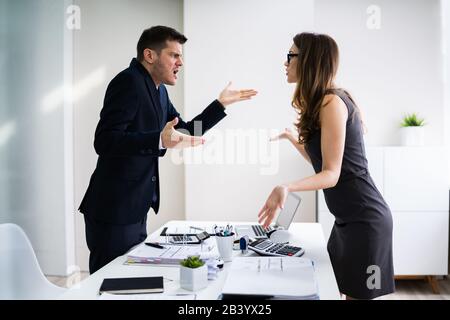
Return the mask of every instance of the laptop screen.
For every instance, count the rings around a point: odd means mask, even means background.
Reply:
[[[285,202],[284,208],[280,211],[279,215],[276,222],[276,226],[283,227],[283,229],[287,230],[292,222],[296,212],[301,200],[301,198],[295,194],[291,193],[289,193]]]

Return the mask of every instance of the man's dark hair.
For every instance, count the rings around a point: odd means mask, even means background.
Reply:
[[[166,41],[176,41],[180,43],[180,44],[184,44],[187,40],[185,36],[174,29],[169,27],[163,26],[154,26],[150,28],[145,30],[144,30],[138,42],[137,47],[137,59],[142,62],[143,58],[143,51],[148,48],[154,50],[158,52],[158,55],[166,46]]]

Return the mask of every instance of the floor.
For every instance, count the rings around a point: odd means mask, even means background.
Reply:
[[[430,286],[425,280],[396,280],[396,291],[395,293],[378,298],[377,300],[450,300],[450,277],[445,277],[444,279],[438,280],[440,290],[440,294],[433,294]],[[88,272],[80,272],[68,277],[60,277],[48,276],[49,281],[59,286],[69,288],[89,276]]]
[[[450,300],[450,277],[444,277],[446,278],[437,281],[440,290],[440,294],[434,294],[429,283],[424,280],[396,280],[396,291],[395,293],[378,298],[377,300]]]
[[[69,288],[83,280],[89,276],[89,272],[78,272],[76,273],[75,273],[70,276],[66,277],[50,276],[46,276],[49,281],[58,286],[66,288]]]

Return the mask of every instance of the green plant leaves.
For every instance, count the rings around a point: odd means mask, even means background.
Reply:
[[[206,263],[199,258],[199,256],[191,256],[181,261],[180,264],[185,267],[190,268],[197,268],[202,266]]]
[[[424,121],[424,119],[419,119],[416,114],[417,113],[411,113],[413,114],[408,114],[404,117],[402,122],[401,125],[403,127],[407,127],[422,126],[425,124]]]

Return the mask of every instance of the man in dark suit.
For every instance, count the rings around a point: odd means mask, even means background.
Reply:
[[[144,31],[137,45],[137,58],[133,59],[129,67],[118,74],[108,85],[100,118],[95,134],[94,148],[99,156],[96,168],[92,175],[88,188],[79,209],[84,215],[86,227],[86,240],[90,251],[89,268],[91,274],[117,257],[124,254],[133,246],[145,240],[146,236],[146,217],[151,206],[157,214],[159,207],[159,190],[158,158],[164,156],[167,148],[185,148],[199,145],[204,142],[202,135],[226,116],[225,109],[229,104],[249,99],[257,93],[253,90],[230,90],[230,83],[207,108],[190,122],[184,122],[170,101],[165,85],[175,85],[178,73],[183,64],[182,57],[182,46],[187,40],[184,35],[169,27],[156,26]]]

